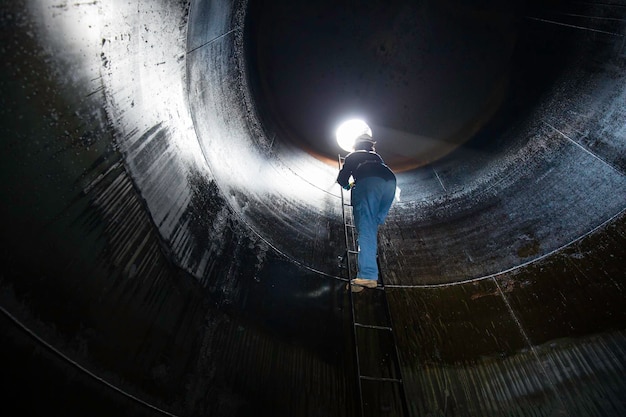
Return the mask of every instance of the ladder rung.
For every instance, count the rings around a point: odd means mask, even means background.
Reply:
[[[346,251],[350,254],[357,254],[360,252],[353,250],[348,250]]]
[[[356,322],[353,324],[358,327],[374,329],[381,330],[385,330],[392,331],[392,329],[391,327],[383,326],[369,325]]]
[[[392,378],[372,377],[368,376],[360,375],[360,379],[363,379],[372,381],[391,382],[402,383],[402,380],[400,379]]]

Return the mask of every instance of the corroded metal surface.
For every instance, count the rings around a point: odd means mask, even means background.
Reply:
[[[336,261],[344,245],[334,158],[315,158],[265,117],[266,106],[250,84],[255,61],[245,54],[254,37],[245,31],[260,3],[222,1],[58,3],[31,0],[25,5],[0,5],[1,235],[0,306],[2,310],[3,386],[11,385],[6,398],[36,413],[84,415],[84,400],[96,405],[89,415],[235,415],[350,416],[357,412],[352,337],[344,276]],[[473,142],[438,161],[400,174],[401,197],[381,231],[380,261],[388,291],[411,415],[484,416],[517,415],[621,416],[626,412],[624,267],[626,189],[625,160],[624,5],[563,3],[559,14],[539,4],[525,12],[511,78],[527,82],[512,90],[508,123],[490,127]],[[359,294],[360,313],[375,322],[379,306],[367,292]],[[535,86],[522,76],[527,72],[542,75]],[[372,338],[372,356],[385,347]]]

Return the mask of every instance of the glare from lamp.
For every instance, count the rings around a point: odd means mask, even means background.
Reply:
[[[340,147],[347,152],[353,152],[354,141],[357,137],[365,133],[372,135],[372,131],[365,121],[358,119],[352,119],[342,123],[337,129],[336,134],[337,142]]]

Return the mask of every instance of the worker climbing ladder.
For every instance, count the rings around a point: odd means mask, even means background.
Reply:
[[[348,279],[347,289],[350,301],[354,343],[355,362],[359,400],[359,416],[364,417],[379,417],[388,416],[409,417],[408,409],[395,338],[382,273],[379,273],[379,286],[373,290],[351,285],[350,280],[356,277],[358,261],[358,248],[356,228],[351,205],[350,192],[341,188],[342,213],[346,248],[344,256],[340,257]],[[344,158],[339,155],[339,168],[341,169]]]

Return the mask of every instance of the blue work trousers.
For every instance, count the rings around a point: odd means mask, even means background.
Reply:
[[[396,188],[396,180],[387,180],[377,177],[360,178],[352,191],[351,198],[359,248],[357,278],[378,280],[377,252],[377,240],[378,226],[383,224],[393,202]]]

